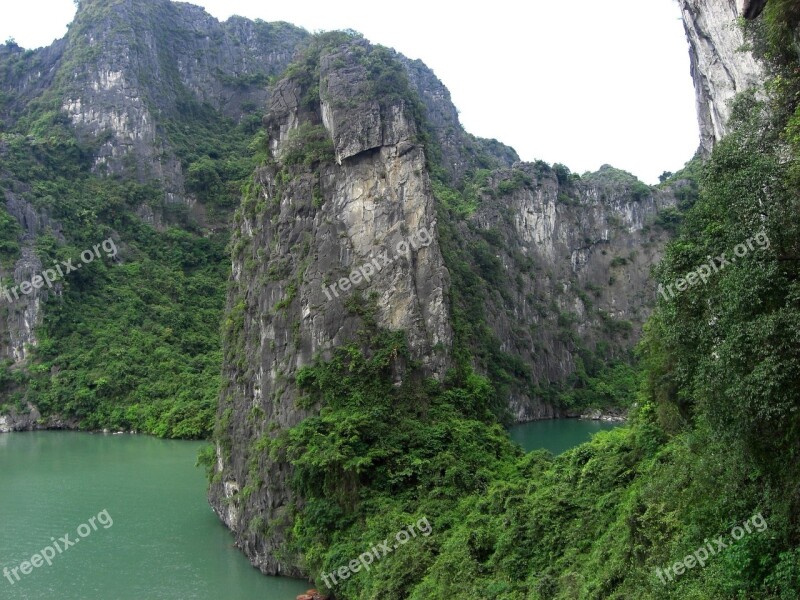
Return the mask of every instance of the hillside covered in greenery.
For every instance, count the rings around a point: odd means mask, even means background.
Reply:
[[[800,14],[792,2],[771,2],[762,20],[748,25],[748,37],[770,72],[764,94],[739,97],[730,133],[700,170],[699,198],[670,224],[679,233],[656,272],[657,279],[665,287],[756,236],[768,242],[715,270],[706,285],[685,287],[676,297],[662,296],[638,350],[643,372],[627,426],[596,436],[593,441],[555,458],[541,451],[523,455],[496,424],[495,382],[473,373],[466,361],[442,384],[412,376],[395,385],[392,362],[409,354],[404,335],[376,329],[368,317],[359,342],[337,350],[331,359],[300,370],[296,382],[307,405],[320,404],[320,414],[277,436],[264,438],[255,453],[290,462],[294,468],[293,488],[302,500],[293,506],[287,554],[295,556],[323,590],[323,577],[419,519],[429,518],[433,534],[402,545],[372,568],[337,582],[335,598],[449,598],[531,600],[588,598],[727,599],[771,598],[789,600],[800,596],[800,475],[798,471],[800,379],[800,225],[797,218],[800,184],[800,59],[795,41]],[[674,566],[706,547],[704,565]],[[469,329],[462,352],[469,353]],[[213,454],[205,460],[213,472]],[[369,303],[359,310],[369,317]]]
[[[37,343],[29,345],[30,356],[24,362],[5,360],[0,377],[0,414],[33,406],[46,418],[53,414],[79,428],[139,431],[164,437],[207,438],[211,432],[220,382],[220,325],[229,270],[228,224],[245,182],[257,164],[253,144],[262,116],[256,102],[247,100],[225,111],[213,97],[201,97],[176,67],[174,54],[191,51],[199,36],[191,27],[210,27],[207,20],[195,25],[190,7],[167,2],[82,2],[66,37],[48,49],[24,50],[11,41],[0,47],[0,193],[35,216],[23,232],[5,205],[0,206],[0,256],[7,286],[24,242],[45,269],[57,261],[78,261],[81,252],[111,237],[119,252],[68,274],[41,301],[42,324],[33,323]],[[91,83],[119,60],[132,62],[117,74],[142,87],[146,108],[152,112],[156,147],[123,145],[119,138],[145,138],[143,130],[119,131],[120,127],[134,127],[128,114],[115,125],[107,119],[92,130],[65,112],[66,98],[90,95],[101,111],[134,110],[129,104],[140,99],[102,97],[119,89],[111,83]],[[246,98],[262,89],[279,64],[262,64],[260,72],[234,77],[217,69],[210,79],[230,98]],[[255,51],[289,46],[308,34],[285,24],[244,23],[256,31]],[[34,319],[20,301],[0,303],[5,319]],[[215,25],[216,53],[206,50],[210,60],[224,60],[221,39],[235,35]],[[158,84],[151,80],[152,65],[140,65],[152,56],[163,72]],[[27,85],[36,70],[53,73],[52,80]],[[163,164],[175,164],[165,175]]]
[[[372,598],[523,600],[620,599],[794,599],[800,596],[800,220],[800,10],[793,0],[770,0],[761,19],[742,25],[754,52],[768,69],[764,89],[738,97],[728,135],[703,164],[696,159],[656,190],[611,167],[585,177],[541,162],[519,167],[514,152],[496,142],[456,136],[456,127],[424,99],[410,80],[417,67],[349,31],[313,36],[296,62],[291,58],[308,35],[284,24],[232,22],[278,57],[266,69],[229,74],[211,60],[196,81],[237,102],[224,107],[186,83],[171,57],[185,46],[205,58],[210,43],[226,50],[248,44],[171,26],[183,3],[128,2],[130,22],[119,24],[110,3],[86,0],[65,42],[43,53],[0,45],[0,157],[0,269],[6,282],[28,250],[46,267],[111,238],[119,251],[73,273],[47,294],[27,360],[6,360],[0,370],[0,414],[37,408],[44,417],[61,416],[70,427],[136,431],[166,437],[212,440],[199,459],[230,512],[249,503],[262,513],[279,506],[281,519],[246,513],[245,533],[257,541],[281,537],[280,558],[328,589],[323,578],[409,525],[428,519],[431,534],[411,540],[331,590],[337,600]],[[355,334],[323,355],[302,326],[325,312],[302,295],[311,259],[339,257],[343,233],[330,213],[343,167],[337,155],[374,134],[381,142],[354,152],[365,172],[379,172],[381,152],[418,185],[415,201],[438,220],[436,243],[449,288],[442,297],[450,345],[430,344],[448,370],[437,380],[415,355],[408,331],[378,326],[378,294],[352,293],[339,315],[315,320]],[[620,186],[639,205],[656,196],[669,206],[643,228],[641,251],[660,252],[665,234],[674,235],[653,275],[666,290],[703,267],[707,281],[661,295],[635,352],[630,350],[635,324],[600,311],[599,303],[627,286],[615,276],[638,259],[635,251],[607,257],[602,285],[584,281],[567,296],[547,295],[539,283],[565,288],[552,269],[511,247],[500,227],[470,222],[475,215],[514,228],[510,205],[551,185],[559,208],[581,209],[581,186]],[[165,74],[142,104],[157,117],[148,161],[134,153],[114,163],[113,126],[88,136],[64,108],[87,66],[111,74],[89,40],[89,25],[105,19],[118,49],[159,22],[152,62]],[[507,436],[508,397],[522,392],[564,411],[613,406],[629,409],[628,423],[556,458],[542,451],[525,454]],[[575,364],[567,379],[559,382],[511,349],[549,337],[556,341],[531,350],[542,362]],[[265,102],[268,83],[300,99],[294,114],[276,99],[270,139],[258,101]],[[50,86],[24,96],[26,72],[52,72]],[[288,114],[304,122],[287,134],[284,155],[272,156]],[[281,344],[288,361],[314,355],[287,377],[274,351]],[[466,148],[463,173],[444,162],[458,144]],[[16,203],[36,218],[25,232],[10,206]],[[269,243],[255,244],[240,233],[255,222]],[[351,128],[332,141],[325,116]],[[236,482],[218,470],[224,461],[245,474]],[[3,301],[0,308],[7,321],[26,319]],[[708,547],[703,564],[675,568]],[[584,329],[564,299],[590,316]],[[355,93],[325,105],[336,86]],[[126,59],[154,50],[137,45]],[[259,387],[272,373],[276,388]],[[744,523],[747,535],[730,537]],[[366,106],[370,119],[355,119]]]

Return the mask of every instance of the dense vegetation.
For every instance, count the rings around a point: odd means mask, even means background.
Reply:
[[[502,351],[481,317],[484,286],[496,276],[489,240],[474,244],[467,262],[457,243],[454,222],[474,212],[491,165],[488,157],[458,190],[444,177],[430,133],[420,120],[440,209],[441,245],[452,275],[456,365],[443,384],[424,379],[409,356],[403,333],[377,329],[366,302],[362,337],[297,375],[296,384],[308,406],[319,402],[321,412],[291,430],[259,440],[254,450],[293,464],[297,496],[288,548],[314,576],[335,570],[423,516],[433,524],[432,536],[413,540],[336,587],[337,598],[482,598],[498,600],[596,598],[796,599],[800,593],[800,474],[797,460],[800,371],[800,239],[797,220],[800,180],[800,68],[795,41],[800,15],[793,1],[772,0],[762,20],[750,27],[753,47],[771,69],[765,98],[749,94],[739,99],[731,133],[700,171],[699,197],[692,188],[681,210],[661,217],[677,234],[656,274],[664,286],[760,233],[770,246],[752,250],[701,285],[661,301],[639,350],[643,371],[584,360],[562,402],[581,407],[599,396],[633,406],[629,424],[555,458],[541,451],[523,455],[498,426],[505,387],[527,376],[525,365]],[[37,348],[26,370],[0,371],[0,384],[11,390],[27,382],[27,393],[13,392],[10,403],[35,402],[44,413],[57,412],[79,419],[84,427],[130,428],[166,436],[197,437],[208,435],[219,384],[219,324],[224,297],[226,235],[200,230],[185,211],[166,204],[160,184],[94,175],[91,169],[97,143],[78,139],[58,112],[57,88],[0,133],[3,186],[63,224],[64,241],[53,231],[39,237],[36,249],[44,263],[71,257],[111,236],[120,252],[65,279],[61,296],[50,296]],[[235,123],[184,96],[181,111],[159,125],[185,167],[187,186],[223,222],[243,179],[263,157],[251,157],[246,148],[259,116]],[[762,514],[769,528],[749,535],[666,584],[657,573],[755,514]],[[386,49],[363,55],[379,92],[405,97],[418,120],[420,107]],[[285,160],[297,167],[331,159],[331,147],[318,127],[299,130]],[[20,254],[19,227],[0,208],[0,262],[5,266]],[[294,75],[313,80],[323,46],[313,46],[305,62],[294,66]],[[167,224],[160,230],[143,223],[135,212],[144,202],[158,208]],[[499,192],[526,185],[523,177],[511,178]],[[402,386],[393,385],[398,364],[406,371]],[[567,182],[572,174],[556,165],[556,176]],[[486,378],[473,372],[472,363],[486,369]],[[310,88],[309,103],[318,100],[319,90]],[[251,148],[263,153],[263,136]]]
[[[760,233],[770,246],[753,248],[707,280],[659,303],[640,348],[643,371],[629,425],[597,436],[593,441],[554,458],[541,451],[522,456],[496,427],[493,402],[496,381],[474,375],[463,360],[443,386],[408,375],[400,388],[391,385],[393,366],[406,355],[403,336],[367,327],[358,343],[338,350],[332,360],[300,371],[297,386],[324,407],[320,414],[266,444],[264,450],[293,462],[296,490],[306,501],[296,506],[291,548],[323,587],[321,574],[333,571],[425,515],[433,525],[433,535],[413,541],[335,586],[336,598],[462,598],[495,600],[598,598],[794,599],[800,595],[800,472],[797,463],[800,366],[800,312],[798,204],[800,64],[793,41],[800,17],[793,2],[772,2],[762,22],[751,28],[754,46],[771,68],[766,101],[750,94],[739,99],[731,133],[701,169],[699,194],[670,219],[678,234],[655,275],[665,286],[749,239]],[[721,535],[729,542],[706,561],[666,581],[662,571]],[[729,531],[758,514],[767,525],[732,543]],[[468,354],[470,343],[456,348]],[[463,341],[475,334],[465,328]]]

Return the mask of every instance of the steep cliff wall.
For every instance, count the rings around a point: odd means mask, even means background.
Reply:
[[[517,422],[558,415],[557,389],[564,388],[575,371],[592,370],[594,365],[628,357],[656,295],[650,279],[650,269],[660,259],[661,250],[670,236],[659,224],[659,213],[676,205],[676,188],[650,189],[625,172],[606,166],[598,172],[578,177],[542,164],[517,163],[514,168],[494,171],[488,178],[476,212],[457,226],[462,254],[474,260],[472,268],[488,282],[483,300],[487,325],[499,343],[498,352],[520,361],[527,368],[508,369],[515,377],[507,392],[511,418]],[[481,371],[488,371],[490,364],[478,365]],[[486,362],[498,362],[497,355]]]
[[[464,132],[446,89],[426,67],[358,38],[328,34],[317,39],[271,90],[263,142],[264,160],[235,219],[231,279],[225,325],[224,388],[219,409],[210,502],[254,564],[267,573],[301,574],[300,562],[285,547],[294,512],[304,501],[292,492],[292,469],[285,458],[268,451],[271,444],[321,408],[303,401],[295,381],[300,369],[331,357],[333,349],[352,343],[369,353],[362,331],[373,328],[405,332],[415,370],[439,381],[469,353],[473,368],[490,376],[513,420],[553,417],[558,412],[553,391],[585,362],[626,357],[656,295],[647,277],[669,233],[657,226],[658,212],[677,203],[676,193],[652,189],[611,166],[581,178],[564,167],[519,163],[514,151],[496,142],[476,139]],[[408,375],[410,362],[392,357],[392,378],[398,387]]]
[[[398,184],[406,169],[379,184],[380,194],[424,193],[437,208],[408,221],[401,232],[408,237],[421,227],[433,235],[440,215],[453,233],[449,271],[460,260],[479,276],[481,314],[472,314],[473,324],[483,324],[460,341],[476,356],[475,368],[514,383],[500,392],[515,421],[555,415],[553,390],[576,370],[578,354],[598,351],[618,358],[630,347],[649,300],[643,277],[629,273],[644,272],[652,256],[640,264],[632,251],[605,247],[598,256],[616,258],[613,276],[599,271],[583,282],[591,250],[581,250],[588,241],[603,243],[620,232],[628,245],[639,245],[638,230],[648,233],[656,196],[632,199],[629,181],[610,195],[580,191],[583,185],[560,180],[550,169],[521,165],[514,150],[495,141],[476,138],[463,130],[447,89],[423,63],[388,52],[398,72],[388,75],[369,63],[359,81],[341,75],[338,66],[318,58],[319,122],[306,118],[307,127],[326,127],[333,142],[337,166],[347,165],[352,157],[391,144],[400,144],[400,157],[418,161],[411,173],[422,180]],[[161,231],[175,225],[200,232],[221,230],[230,213],[220,195],[233,195],[245,161],[238,158],[247,142],[232,146],[228,130],[257,131],[256,114],[265,107],[285,113],[283,124],[271,117],[272,150],[300,121],[291,103],[310,110],[287,84],[267,86],[286,66],[308,34],[287,24],[270,24],[233,18],[221,24],[198,8],[165,0],[102,2],[85,0],[66,38],[47,48],[29,52],[12,45],[0,46],[0,117],[7,132],[0,146],[20,167],[1,173],[9,215],[19,224],[19,251],[3,269],[4,281],[19,283],[42,269],[35,247],[41,233],[52,234],[59,245],[78,233],[60,223],[74,215],[36,182],[61,175],[46,168],[27,181],[41,162],[59,161],[40,152],[55,137],[80,165],[99,178],[119,177],[154,185],[154,193],[137,194],[133,204],[137,219]],[[4,308],[2,355],[16,365],[24,364],[49,297],[62,293],[59,284],[50,293],[39,290]],[[394,290],[389,325],[405,328],[430,310],[413,286]],[[374,244],[395,245],[396,232],[379,236],[374,228],[352,234],[354,255],[366,256]],[[394,92],[395,105],[378,100],[373,88],[392,87],[400,74],[407,79],[416,99],[411,107]],[[498,291],[486,264],[487,250],[519,284]],[[529,212],[550,214],[553,226],[531,242]],[[321,179],[311,187],[317,204],[325,187],[341,185],[341,173]],[[440,375],[447,358],[432,358],[420,351],[418,355]],[[323,243],[324,233],[314,228],[306,230],[313,246]],[[458,302],[447,285],[442,285],[442,306]],[[444,329],[438,325],[437,353],[448,346]],[[625,208],[604,201],[615,194],[633,203]],[[448,207],[448,195],[461,196],[464,206]],[[617,289],[609,301],[602,284]],[[531,263],[538,261],[540,270],[532,276]],[[269,91],[282,94],[275,105]],[[622,301],[630,291],[638,300]],[[396,214],[385,224],[400,222]],[[325,281],[336,281],[328,270]],[[404,110],[415,117],[400,118]],[[592,205],[591,217],[582,212]]]
[[[691,70],[697,97],[697,109],[701,135],[701,148],[704,154],[708,155],[716,142],[726,134],[731,102],[736,94],[759,84],[762,80],[762,70],[749,51],[745,50],[745,41],[737,20],[744,13],[755,16],[763,6],[762,2],[738,2],[734,0],[679,0],[683,20],[690,49]]]
[[[6,207],[10,216],[14,218],[21,227],[20,242],[20,255],[13,265],[13,269],[10,265],[0,267],[2,282],[0,302],[0,327],[7,344],[0,345],[1,357],[17,365],[25,363],[37,342],[35,328],[42,323],[42,305],[52,293],[58,294],[61,290],[61,284],[56,284],[51,292],[45,288],[33,290],[32,294],[20,296],[18,300],[8,290],[18,282],[29,281],[42,272],[42,262],[35,250],[35,242],[39,233],[48,232],[60,241],[64,241],[59,222],[50,218],[46,211],[38,210],[29,202],[9,189],[6,193]]]
[[[86,231],[66,230],[53,211],[69,219],[73,197],[56,199],[68,186],[53,184],[59,177],[73,182],[90,175],[102,179],[132,179],[159,191],[143,195],[131,206],[140,220],[163,231],[172,225],[207,233],[226,229],[238,189],[229,182],[241,176],[238,161],[249,169],[246,146],[268,99],[268,81],[286,68],[307,32],[285,23],[268,23],[233,17],[222,24],[197,6],[165,0],[83,0],[66,37],[45,48],[29,51],[14,44],[0,45],[0,186],[7,214],[18,224],[14,231],[4,232],[3,242],[18,249],[4,253],[0,271],[3,286],[13,287],[43,270],[37,243],[42,235],[52,236],[59,245],[83,235]],[[35,329],[42,324],[47,300],[62,293],[60,282],[52,290],[38,289],[12,302],[0,297],[0,356],[15,368],[26,363],[37,340]],[[200,176],[192,186],[186,183],[197,163],[219,181],[216,191]]]
[[[0,133],[13,127],[27,105],[52,87],[67,45],[66,40],[59,40],[49,47],[28,51],[16,45],[6,44],[0,46]],[[9,154],[13,152],[8,139],[0,139],[0,191],[5,191],[6,212],[18,225],[13,233],[18,250],[0,264],[0,295],[5,287],[27,280],[41,271],[41,261],[33,249],[38,232],[50,230],[60,236],[60,225],[50,219],[46,212],[35,208],[20,194],[13,193],[15,174],[8,170]],[[42,322],[41,304],[47,299],[47,292],[37,290],[30,295],[22,297],[21,301],[10,303],[4,296],[0,296],[0,359],[17,364],[23,363],[29,355],[29,349],[36,344],[35,328]],[[22,136],[12,136],[18,140]]]
[[[95,155],[95,167],[110,174],[120,174],[133,164],[140,180],[155,178],[164,183],[173,200],[178,201],[185,197],[183,169],[170,138],[174,136],[167,124],[207,105],[237,120],[244,112],[242,106],[263,105],[266,100],[266,81],[285,69],[306,32],[290,25],[261,23],[235,17],[222,24],[199,7],[165,0],[146,2],[84,0],[68,35],[69,42],[61,69],[65,82],[61,98],[61,108],[83,135],[96,138],[104,135],[106,139]]]
[[[212,503],[223,521],[238,534],[238,542],[262,571],[298,573],[296,567],[280,561],[280,523],[292,500],[287,467],[257,453],[258,441],[294,426],[311,413],[298,408],[294,379],[298,369],[339,346],[356,341],[367,317],[380,327],[407,331],[413,358],[423,364],[429,376],[444,378],[452,333],[445,297],[450,281],[439,249],[434,201],[423,149],[417,142],[418,126],[401,98],[375,92],[367,67],[369,60],[380,61],[373,48],[361,42],[328,51],[312,68],[313,79],[305,72],[283,80],[274,87],[265,123],[269,136],[269,162],[256,173],[252,198],[246,199],[235,223],[232,290],[229,298],[225,364],[226,387],[221,400],[221,440],[218,444],[218,483],[212,487]],[[368,283],[357,291],[336,283],[368,265]],[[252,525],[256,519],[273,527],[271,537]]]

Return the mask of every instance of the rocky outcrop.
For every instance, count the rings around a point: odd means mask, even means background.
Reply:
[[[45,430],[64,429],[76,429],[78,424],[76,420],[72,419],[64,419],[57,415],[52,415],[43,419],[36,407],[28,403],[24,410],[20,410],[14,407],[11,408],[0,415],[0,434],[12,432]]]
[[[522,367],[519,381],[507,389],[509,409],[517,421],[557,416],[558,408],[536,390],[566,378],[577,366],[576,338],[606,359],[629,351],[656,295],[647,277],[668,235],[655,224],[659,211],[676,203],[674,193],[650,189],[630,175],[609,167],[581,178],[541,163],[519,163],[514,151],[496,142],[473,138],[463,131],[445,88],[427,68],[357,38],[307,55],[272,89],[265,124],[269,159],[256,173],[250,195],[244,199],[234,223],[232,277],[227,309],[223,388],[217,431],[217,461],[209,501],[254,564],[266,573],[301,575],[299,561],[283,552],[293,507],[300,501],[291,491],[292,466],[263,449],[286,431],[320,409],[299,404],[295,378],[300,368],[330,357],[332,349],[361,341],[360,330],[371,326],[406,332],[412,359],[425,375],[442,380],[453,359],[453,285],[438,221],[443,207],[433,187],[428,150],[441,152],[440,163],[451,186],[475,185],[476,172],[485,174],[472,214],[458,216],[445,212],[449,228],[455,228],[450,250],[465,260],[487,286],[484,316],[468,315],[469,320],[484,321],[503,353]],[[406,378],[408,365],[396,356],[392,368],[396,384]],[[407,73],[409,89],[397,88],[398,65]],[[395,82],[395,88],[374,86],[373,77]],[[485,373],[487,365],[475,362],[476,369]]]
[[[628,418],[628,410],[619,408],[609,408],[604,410],[598,409],[588,409],[581,411],[575,411],[569,410],[564,412],[563,417],[573,419],[596,421],[607,423],[625,423]]]
[[[31,278],[42,271],[41,261],[33,248],[38,234],[49,230],[57,240],[63,240],[60,224],[51,219],[44,211],[38,210],[22,196],[30,188],[17,184],[3,166],[9,150],[6,140],[0,139],[0,189],[7,213],[19,224],[20,256],[12,265],[0,265],[0,359],[10,361],[16,365],[23,364],[29,356],[30,350],[37,343],[35,329],[43,317],[41,308],[48,295],[47,289],[33,289],[30,294],[16,298],[5,294],[5,290]],[[0,132],[14,124],[24,111],[28,103],[40,97],[53,86],[67,44],[66,40],[58,40],[48,47],[28,51],[14,44],[0,45],[0,103]]]
[[[329,600],[330,597],[321,593],[315,589],[310,589],[303,594],[296,596],[296,600]]]
[[[464,256],[477,256],[475,267],[492,285],[484,300],[487,324],[501,344],[500,351],[527,364],[527,372],[510,387],[508,406],[512,419],[517,422],[556,417],[560,414],[548,390],[565,382],[577,367],[578,360],[585,366],[590,362],[626,358],[653,306],[656,293],[649,271],[658,261],[670,234],[659,225],[659,214],[678,203],[674,189],[651,189],[631,175],[608,166],[581,177],[556,171],[543,163],[517,163],[512,169],[495,170],[482,193],[480,206],[472,216],[458,227]]]
[[[163,127],[165,121],[209,106],[235,119],[241,116],[246,105],[264,105],[268,78],[282,72],[291,60],[298,45],[307,35],[303,30],[286,24],[271,24],[234,17],[222,24],[199,7],[167,0],[138,1],[134,0],[84,0],[71,26],[61,71],[64,83],[62,109],[82,134],[93,139],[105,139],[95,156],[95,169],[108,174],[123,174],[134,165],[136,176],[144,182],[154,178],[162,182],[172,203],[185,197],[182,168]]]
[[[438,244],[435,206],[422,147],[416,143],[417,126],[406,111],[402,100],[389,101],[368,92],[367,72],[360,60],[371,49],[362,42],[333,51],[321,60],[319,80],[321,100],[310,106],[305,101],[310,87],[291,77],[276,84],[265,122],[275,163],[258,170],[255,206],[245,203],[235,225],[233,276],[229,312],[241,312],[240,331],[232,331],[228,339],[224,369],[227,383],[220,409],[224,428],[218,450],[218,483],[211,488],[211,503],[257,567],[268,573],[299,574],[296,565],[279,559],[285,513],[292,501],[288,480],[291,471],[288,465],[273,462],[253,450],[253,443],[295,425],[312,412],[297,408],[294,380],[298,368],[328,356],[333,348],[356,341],[367,309],[372,313],[377,327],[407,331],[412,356],[431,376],[442,379],[447,367],[447,351],[453,340],[445,296],[450,281]],[[330,161],[297,164],[296,152],[309,149],[297,136],[330,145]],[[271,528],[269,537],[251,525],[258,519]],[[263,486],[253,480],[252,461],[256,461]],[[397,364],[397,379],[403,378],[403,364]],[[241,490],[255,486],[258,490],[246,496]]]
[[[37,344],[35,329],[43,319],[42,306],[52,292],[59,293],[61,289],[61,283],[56,283],[52,291],[45,287],[40,289],[32,288],[29,294],[12,294],[10,289],[21,282],[28,281],[42,272],[42,263],[34,248],[37,234],[46,231],[50,232],[56,240],[63,241],[60,223],[50,218],[46,212],[34,208],[32,204],[14,192],[6,190],[5,195],[7,212],[20,224],[20,255],[11,269],[0,266],[0,333],[7,342],[0,345],[0,358],[10,360],[15,365],[24,364],[29,356],[31,348]]]
[[[727,132],[727,124],[730,117],[731,103],[736,94],[760,84],[763,78],[762,68],[745,48],[744,36],[737,22],[743,11],[748,17],[757,15],[763,7],[763,2],[755,0],[679,0],[684,26],[689,44],[691,71],[697,96],[697,108],[701,139],[701,149],[707,156],[713,147]]]

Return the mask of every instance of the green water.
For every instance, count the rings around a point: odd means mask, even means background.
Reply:
[[[545,420],[516,425],[509,429],[510,437],[528,451],[539,449],[545,449],[550,451],[554,454],[559,454],[573,447],[590,440],[592,434],[615,427],[619,424],[579,419],[554,419],[552,420]]]
[[[194,466],[200,443],[161,440],[143,436],[114,436],[64,432],[0,434],[0,598],[34,600],[192,600],[196,599],[233,600],[291,600],[311,586],[299,580],[263,577],[233,545],[232,537],[206,503],[204,474]],[[15,568],[53,542],[67,534],[70,541],[80,540],[28,575],[18,572],[22,581],[12,584],[2,574],[2,568]],[[101,514],[104,509],[111,518],[113,525]],[[95,531],[88,522],[94,516]]]

